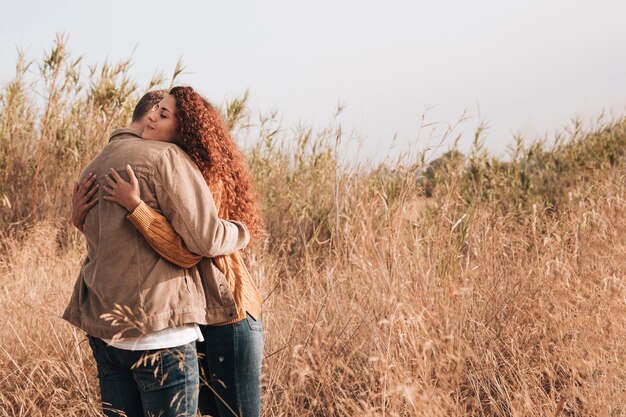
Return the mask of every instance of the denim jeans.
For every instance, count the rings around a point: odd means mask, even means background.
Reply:
[[[195,342],[173,348],[142,351],[134,351],[118,349],[110,346],[100,339],[89,336],[89,341],[97,366],[104,414],[108,417],[118,417],[124,415],[128,417],[175,416],[196,416],[199,384],[198,365]]]
[[[247,314],[247,318],[233,324],[220,326],[200,326],[205,340],[197,343],[201,373],[201,382],[198,407],[201,414],[217,417],[237,416],[244,417],[258,417],[260,413],[260,399],[261,389],[260,382],[264,340],[261,319],[255,320]]]

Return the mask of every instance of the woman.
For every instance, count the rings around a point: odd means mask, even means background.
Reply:
[[[213,263],[226,277],[238,311],[237,318],[224,323],[200,326],[205,341],[198,343],[199,364],[206,379],[202,385],[199,397],[199,410],[202,414],[225,416],[258,416],[260,412],[260,375],[263,352],[263,335],[260,317],[263,301],[239,253],[210,260],[190,252],[167,220],[141,201],[134,173],[129,169],[130,182],[124,181],[115,171],[111,172],[105,192],[109,194],[105,199],[119,203],[130,211],[128,217],[156,251],[166,259],[181,266],[189,267],[199,262],[198,268],[202,276],[205,263]],[[238,150],[217,110],[190,87],[174,87],[149,115],[143,139],[177,143],[185,150],[200,169],[214,197],[220,218],[239,221],[246,224],[253,237],[258,235],[261,225],[251,180],[242,155]],[[74,214],[79,217],[85,213]]]

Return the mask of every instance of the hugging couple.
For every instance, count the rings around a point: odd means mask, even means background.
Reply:
[[[113,131],[107,145],[83,171],[74,189],[72,203],[72,223],[85,234],[87,253],[63,318],[87,333],[97,367],[103,410],[105,416],[196,416],[197,412],[213,416],[258,416],[260,412],[260,378],[263,353],[263,336],[261,318],[263,300],[244,263],[241,252],[260,231],[261,222],[249,172],[244,161],[218,111],[190,87],[175,87],[168,91],[152,91],[143,96],[135,108],[130,127]]]

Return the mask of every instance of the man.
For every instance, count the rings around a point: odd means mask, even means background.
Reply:
[[[199,334],[196,323],[207,324],[207,309],[216,322],[229,320],[237,313],[235,304],[207,303],[211,296],[205,293],[196,267],[186,269],[175,266],[159,256],[126,218],[127,212],[119,205],[108,201],[91,202],[73,202],[93,207],[83,219],[72,219],[86,237],[88,255],[81,268],[72,297],[63,318],[86,332],[96,361],[104,411],[107,416],[117,416],[122,412],[129,416],[159,415],[166,416],[196,415],[199,380],[195,344]],[[81,174],[81,187],[97,182],[91,193],[96,193],[111,167],[124,176],[126,167],[131,166],[138,178],[142,201],[166,216],[191,251],[210,257],[233,253],[244,248],[250,239],[247,230],[242,224],[218,219],[215,206],[204,178],[192,160],[176,145],[165,142],[141,140],[141,136],[149,110],[166,94],[162,91],[149,93],[138,102],[130,128],[114,130],[108,144]]]

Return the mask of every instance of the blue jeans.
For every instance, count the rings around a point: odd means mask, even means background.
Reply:
[[[123,415],[128,417],[175,416],[196,416],[199,384],[198,364],[195,343],[188,344],[172,348],[143,351],[132,351],[119,349],[110,346],[100,339],[89,336],[89,341],[97,366],[104,414],[108,417],[118,417]]]
[[[198,407],[201,414],[217,417],[229,417],[233,416],[248,417],[258,417],[260,413],[260,407],[261,387],[260,382],[264,340],[261,319],[255,320],[247,314],[247,318],[233,324],[220,326],[200,326],[206,342],[197,342],[201,374],[201,382]]]

